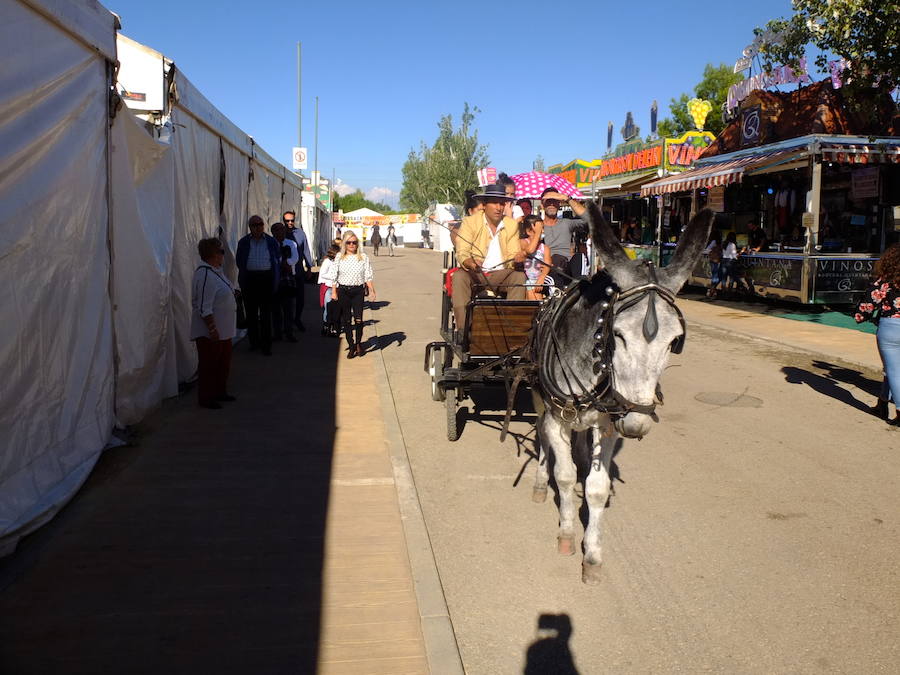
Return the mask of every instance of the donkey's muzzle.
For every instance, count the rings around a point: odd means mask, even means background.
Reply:
[[[619,434],[628,438],[641,438],[649,432],[653,424],[653,420],[651,416],[643,413],[631,412],[615,421],[615,427]]]

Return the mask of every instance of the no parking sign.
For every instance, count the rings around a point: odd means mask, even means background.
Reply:
[[[293,170],[303,170],[307,169],[307,148],[303,147],[293,147],[292,156]]]

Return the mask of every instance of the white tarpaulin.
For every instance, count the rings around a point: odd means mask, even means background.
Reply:
[[[115,17],[93,0],[0,0],[0,43],[4,48],[0,79],[0,278],[6,299],[0,306],[0,485],[0,555],[10,552],[19,538],[50,518],[79,488],[111,438],[114,424],[133,424],[196,373],[196,349],[189,339],[191,278],[198,263],[197,241],[219,234],[232,254],[251,214],[258,213],[270,224],[281,218],[283,205],[299,206],[299,182],[220,112],[177,70],[168,71],[175,81],[163,102],[171,107],[171,144],[159,142],[127,107],[120,107],[110,128],[110,78],[116,56]],[[128,90],[155,91],[166,78],[155,66],[137,72]],[[233,254],[225,266],[234,278]]]
[[[200,239],[218,235],[219,221],[219,192],[221,173],[220,139],[191,116],[176,109],[173,114],[176,130],[172,138],[172,150],[175,155],[175,213],[171,305],[174,319],[178,377],[180,381],[188,381],[196,372],[197,359],[195,346],[190,339],[191,296],[191,280],[200,260],[197,253],[197,244]]]
[[[111,313],[108,298],[109,271],[107,193],[108,62],[97,49],[107,42],[89,33],[78,38],[77,28],[82,23],[93,31],[100,25],[96,2],[65,10],[77,14],[67,32],[26,5],[13,0],[0,0],[0,42],[3,46],[3,66],[0,70],[0,282],[5,297],[0,306],[0,402],[0,549],[11,549],[17,538],[53,515],[78,489],[109,439],[113,424],[113,347]],[[114,40],[113,16],[106,12],[110,37]]]
[[[174,154],[169,146],[153,139],[127,109],[121,109],[114,121],[111,137],[111,174],[110,178],[113,226],[113,305],[118,358],[116,409],[118,424],[129,425],[139,421],[164,398],[177,395],[178,387],[172,309],[170,305],[174,224]]]

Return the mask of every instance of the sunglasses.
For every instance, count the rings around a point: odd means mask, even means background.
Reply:
[[[349,240],[347,243],[347,245],[358,245],[358,241],[356,240]]]
[[[560,202],[559,200],[553,199],[546,199],[548,200],[544,200],[543,204],[546,206],[559,206]]]
[[[291,224],[295,222],[295,219],[284,219],[284,223],[287,224]]]

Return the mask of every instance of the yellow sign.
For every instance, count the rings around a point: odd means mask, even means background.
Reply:
[[[707,118],[712,109],[712,104],[707,100],[693,98],[687,103],[688,110],[698,130],[702,131]]]

